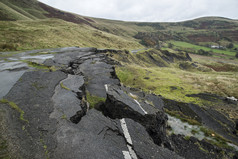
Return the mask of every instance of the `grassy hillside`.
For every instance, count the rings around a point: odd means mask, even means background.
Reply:
[[[46,16],[44,16],[44,14],[48,13],[38,6],[38,2],[35,0],[1,0],[0,3],[0,20],[32,20],[46,18]]]
[[[124,25],[124,23],[113,23],[113,21],[94,19],[66,12],[56,9],[34,0],[1,0],[0,3],[0,26],[1,30],[0,39],[0,51],[6,51],[25,50],[43,48],[50,48],[70,46],[91,47],[122,49],[135,49],[144,47],[133,37],[137,32],[136,29],[130,26]]]
[[[153,23],[129,22],[92,18],[78,15],[62,11],[51,7],[35,0],[0,0],[0,18],[1,34],[0,49],[1,51],[30,49],[54,47],[71,46],[75,45],[80,46],[88,46],[126,49],[146,47],[155,47],[170,40],[187,42],[204,46],[221,44],[225,46],[232,42],[235,49],[238,45],[238,21],[224,18],[214,17],[199,18],[194,20],[176,23]],[[228,50],[224,52],[231,55],[235,55],[236,50]],[[216,52],[222,53],[225,51],[216,50]]]
[[[130,48],[130,49],[143,47],[139,43],[128,38],[124,38],[111,34],[101,31],[95,29],[84,24],[76,24],[57,19],[43,19],[45,20],[23,21],[0,21],[0,50],[6,51],[9,50],[25,50],[43,48],[51,48],[71,46],[89,47],[108,48],[115,48],[119,49]]]
[[[192,54],[190,55],[193,61],[185,60],[174,60],[174,62],[167,62],[168,58],[159,58],[167,53],[161,50],[150,49],[152,50],[142,51],[135,54],[132,53],[128,54],[115,54],[111,57],[113,58],[121,63],[121,65],[116,67],[117,74],[123,84],[130,87],[142,89],[144,91],[161,95],[165,98],[188,103],[194,103],[203,106],[210,106],[222,112],[226,112],[232,118],[237,118],[237,108],[232,106],[227,106],[224,109],[224,103],[218,103],[221,101],[215,101],[203,100],[199,98],[190,96],[189,95],[193,94],[206,93],[219,95],[224,97],[231,96],[238,98],[238,60],[232,60],[213,57],[210,57]],[[184,57],[184,52],[171,50],[173,53],[167,57],[170,57],[176,55]],[[164,67],[158,67],[158,63],[162,64]]]

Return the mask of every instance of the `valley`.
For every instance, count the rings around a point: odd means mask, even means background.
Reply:
[[[133,159],[150,158],[175,159],[179,158],[210,159],[238,159],[238,29],[238,20],[219,17],[205,17],[182,22],[129,22],[87,17],[63,11],[34,0],[0,0],[0,151],[0,159],[16,158],[116,158]]]

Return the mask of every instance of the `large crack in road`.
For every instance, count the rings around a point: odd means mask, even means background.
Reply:
[[[176,154],[177,150],[184,151],[183,147],[176,147],[173,142],[183,137],[174,135],[173,140],[166,134],[167,120],[167,116],[164,112],[163,107],[163,101],[160,97],[153,94],[147,94],[143,92],[120,85],[120,82],[116,75],[115,68],[113,65],[117,63],[108,57],[105,51],[92,48],[67,48],[54,50],[54,56],[40,63],[46,66],[59,68],[59,70],[50,72],[39,70],[29,71],[23,74],[19,80],[13,82],[11,90],[3,98],[15,104],[15,109],[5,103],[0,103],[0,111],[5,112],[4,125],[0,125],[4,130],[3,138],[9,142],[9,152],[12,157],[33,158],[66,158],[75,159],[81,158],[86,159],[97,158],[102,159],[106,158],[125,159],[159,158],[164,159],[176,159],[183,158],[179,155],[186,157],[187,154]],[[95,96],[106,98],[106,101],[100,105],[100,109],[89,109],[86,96],[87,92]],[[201,159],[208,154],[203,153],[199,147],[193,147]],[[15,110],[21,110],[29,124],[25,125],[21,119],[21,115]],[[215,158],[220,155],[214,153],[209,156]],[[215,153],[217,149],[211,146]],[[182,140],[184,145],[186,141]],[[28,57],[26,53],[24,56]]]

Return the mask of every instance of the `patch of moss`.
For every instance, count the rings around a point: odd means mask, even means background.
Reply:
[[[37,69],[48,71],[53,72],[58,70],[60,68],[58,68],[54,66],[49,67],[42,64],[41,64],[34,62],[26,60],[23,60],[21,61],[28,64],[28,66],[33,67]]]
[[[71,90],[62,83],[64,82],[60,82],[61,89],[62,88],[69,91]]]
[[[43,89],[46,87],[44,86],[43,86],[40,84],[36,82],[34,82],[33,81],[32,86],[38,90]]]
[[[54,66],[50,66],[52,67],[49,67],[49,71],[52,72],[54,72],[60,69]]]
[[[86,97],[88,104],[89,102],[90,108],[90,109],[94,108],[95,105],[100,102],[104,102],[107,100],[105,98],[92,95],[88,92],[86,92]]]
[[[152,106],[155,106],[153,102],[151,101],[145,100],[145,104],[146,103]]]
[[[233,149],[232,147],[227,144],[229,141],[230,143],[230,141],[219,135],[212,130],[204,127],[201,127],[200,129],[203,133],[204,131],[204,134],[205,136],[211,138],[209,139],[205,139],[212,144],[222,148],[226,148]]]
[[[46,159],[49,159],[49,153],[47,147],[47,146],[42,138],[41,140],[40,138],[40,141],[43,146],[43,148],[45,152]]]
[[[192,129],[191,132],[193,135],[197,134],[199,132],[196,130]]]
[[[49,70],[49,67],[45,66],[45,65],[34,62],[26,60],[22,60],[22,62],[24,62],[28,64],[28,66],[33,67],[37,69]]]
[[[9,101],[6,99],[1,99],[0,102],[4,104],[8,104],[12,109],[14,109],[20,113],[20,118],[19,116],[20,120],[21,120],[28,123],[30,122],[24,118],[24,116],[25,112],[18,106],[13,102]]]
[[[64,113],[61,117],[61,119],[63,119],[67,120],[67,117]]]
[[[96,64],[97,60],[96,62],[95,60],[90,63],[92,64]]]
[[[190,140],[190,137],[192,136],[185,136],[184,139],[186,140]]]
[[[0,138],[0,158],[3,159],[10,159],[9,152],[8,151],[8,147],[6,139],[5,141],[1,136]]]
[[[201,151],[206,152],[204,153],[209,153],[209,151],[205,149],[201,146],[199,142],[196,142],[195,145],[197,145]]]

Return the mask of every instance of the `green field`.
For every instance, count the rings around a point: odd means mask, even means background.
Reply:
[[[235,56],[236,54],[236,52],[228,51],[227,50],[213,49],[205,47],[192,44],[186,42],[178,41],[168,41],[177,47],[181,48],[192,49],[196,51],[200,50],[201,49],[205,51],[213,52],[215,53],[224,54],[232,56]]]

